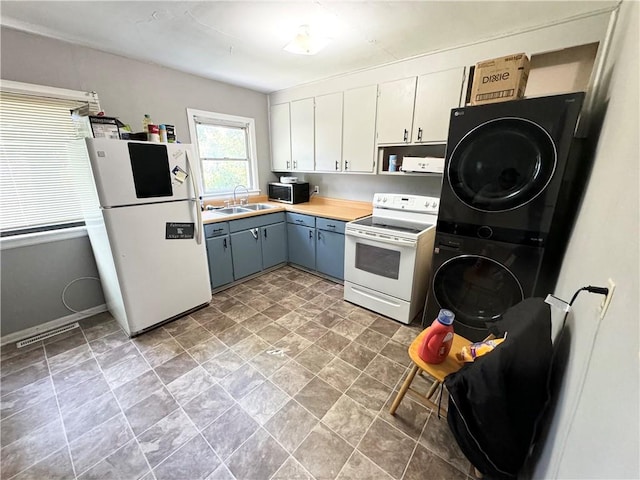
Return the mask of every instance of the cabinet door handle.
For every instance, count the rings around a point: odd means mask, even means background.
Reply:
[[[336,159],[335,164],[335,170],[337,171],[339,168],[339,163]]]
[[[345,171],[348,170],[348,160],[345,160]]]
[[[327,227],[332,228],[336,228],[336,226],[332,224],[327,224]]]
[[[226,251],[227,247],[227,241],[226,237],[223,241],[223,247]]]
[[[321,232],[318,230],[317,232],[318,240],[322,239],[321,238]]]
[[[267,230],[265,229],[263,230],[264,234],[264,237],[266,240],[267,236]]]
[[[408,138],[408,130],[406,129],[404,129],[404,142],[407,142]]]
[[[313,237],[313,232],[310,228],[309,233],[309,238],[312,239]]]
[[[251,229],[250,231],[252,234],[255,240],[258,240],[259,236],[258,234],[258,230],[254,228],[255,229]]]
[[[418,134],[417,139],[418,141],[422,141],[422,129],[420,128],[418,128]]]
[[[298,223],[303,223],[303,220],[299,219],[295,219],[295,222]]]
[[[287,161],[286,164],[288,170],[290,167],[290,161]]]
[[[293,161],[293,168],[296,169],[297,167],[297,161]]]

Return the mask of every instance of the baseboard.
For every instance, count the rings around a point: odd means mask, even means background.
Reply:
[[[16,342],[40,333],[60,327],[103,312],[108,311],[105,303],[80,312],[75,313],[32,327],[0,337],[0,346],[3,346],[9,343]]]

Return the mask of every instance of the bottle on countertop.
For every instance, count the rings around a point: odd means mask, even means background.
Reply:
[[[167,129],[165,124],[161,124],[159,127],[159,141],[162,143],[166,143],[168,142],[167,135]]]
[[[148,126],[148,130],[147,139],[149,142],[154,142],[159,143],[160,141],[159,128],[158,126],[153,124],[149,124]]]
[[[421,359],[428,363],[434,364],[438,364],[445,361],[450,351],[453,342],[454,334],[453,322],[455,317],[454,313],[449,310],[441,309],[437,317],[429,328],[425,336],[418,352]]]
[[[145,114],[143,118],[143,122],[142,123],[143,127],[143,131],[146,133],[149,133],[149,127],[148,129],[149,124],[153,124],[153,122],[151,119],[149,114]]]

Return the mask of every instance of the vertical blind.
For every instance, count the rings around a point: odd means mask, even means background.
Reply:
[[[0,90],[0,235],[4,236],[56,228],[67,225],[72,225],[82,221],[82,212],[79,205],[79,197],[85,192],[79,191],[79,183],[73,179],[86,154],[79,140],[81,136],[71,116],[72,111],[97,113],[100,109],[96,94],[86,94],[89,100],[78,100],[20,93]]]

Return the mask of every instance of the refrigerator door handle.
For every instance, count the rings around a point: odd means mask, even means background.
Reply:
[[[199,246],[202,242],[202,232],[203,228],[202,223],[202,214],[200,206],[200,194],[199,189],[196,182],[193,168],[187,152],[185,149],[185,156],[188,167],[190,172],[191,182],[193,186],[194,190],[195,198],[194,200],[196,213],[197,223],[197,230],[196,241]]]

